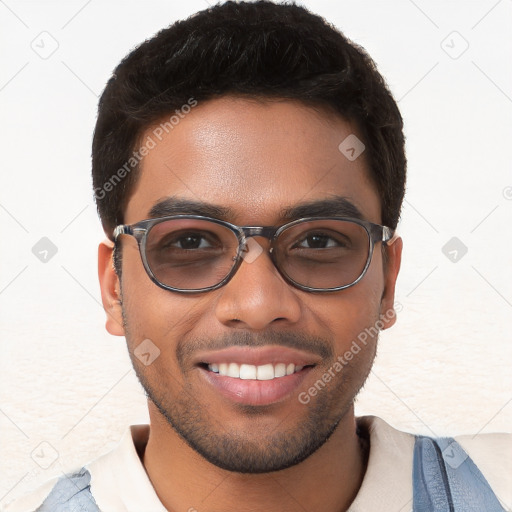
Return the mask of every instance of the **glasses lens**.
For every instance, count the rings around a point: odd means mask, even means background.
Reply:
[[[336,220],[317,220],[301,222],[288,228],[280,234],[274,251],[277,265],[286,276],[298,284],[312,288],[325,289],[341,287],[352,284],[361,276],[368,261],[370,244],[368,233],[364,227],[353,222]]]
[[[214,222],[195,219],[174,219],[161,222],[153,226],[148,233],[146,243],[146,257],[148,265],[156,279],[162,284],[175,288],[185,290],[193,290],[214,286],[221,282],[230,272],[234,264],[238,249],[238,240],[234,232],[227,228]]]

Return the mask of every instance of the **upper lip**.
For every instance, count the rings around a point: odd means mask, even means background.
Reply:
[[[316,365],[321,361],[321,357],[312,353],[281,346],[267,346],[261,347],[235,346],[215,351],[198,353],[194,359],[195,365],[206,364],[216,364],[227,363],[248,364],[257,366],[266,364],[291,363],[300,366]]]

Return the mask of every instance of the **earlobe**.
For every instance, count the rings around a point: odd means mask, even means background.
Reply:
[[[403,243],[401,237],[396,236],[386,245],[387,257],[387,261],[385,266],[384,283],[385,284],[381,302],[381,306],[380,319],[383,325],[383,329],[387,329],[391,327],[395,324],[396,320],[397,309],[395,303],[395,290],[396,282],[400,268]]]
[[[98,275],[100,283],[102,302],[107,316],[106,321],[106,329],[111,335],[125,336],[123,325],[120,284],[119,279],[114,269],[113,260],[113,252],[114,244],[109,240],[105,240],[100,243],[98,249]]]

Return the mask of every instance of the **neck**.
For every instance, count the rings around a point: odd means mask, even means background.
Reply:
[[[367,455],[356,432],[356,425],[352,406],[339,423],[335,431],[323,446],[301,463],[281,471],[262,474],[243,474],[226,471],[208,462],[187,445],[176,433],[150,402],[149,406],[151,422],[150,435],[143,458],[143,463],[154,488],[162,504],[170,511],[211,512],[249,511],[253,512],[279,510],[283,512],[295,512],[299,509],[327,512],[342,512],[347,510],[357,493],[364,477]]]

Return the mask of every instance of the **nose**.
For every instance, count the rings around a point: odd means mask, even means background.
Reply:
[[[243,260],[235,275],[225,286],[219,289],[220,294],[216,306],[216,315],[219,321],[227,326],[256,330],[261,330],[278,324],[291,325],[299,321],[301,317],[301,303],[299,295],[303,293],[293,287],[284,280],[272,262],[268,250],[269,241],[258,237],[258,242],[255,237],[247,238],[247,249],[244,253]]]

